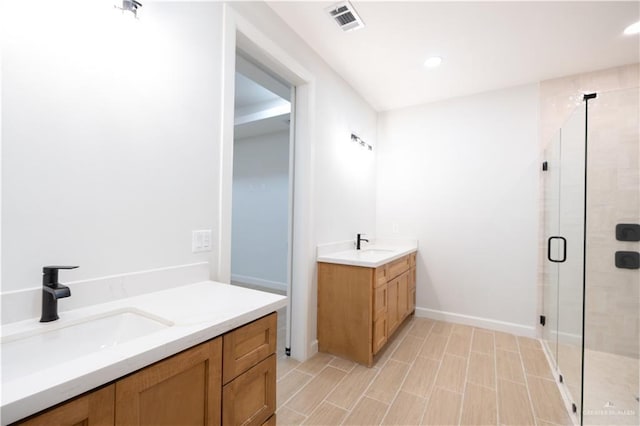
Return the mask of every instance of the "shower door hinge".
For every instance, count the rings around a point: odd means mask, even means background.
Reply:
[[[563,377],[560,373],[559,378],[559,382],[562,383],[563,383]]]
[[[540,315],[540,317],[539,321],[542,326],[545,326],[546,322],[546,316],[542,315]]]
[[[547,171],[548,169],[548,162],[546,161],[545,160],[542,164],[542,169],[543,171]]]
[[[287,356],[291,356],[291,348],[287,347],[286,349],[285,347],[285,355]]]
[[[573,413],[577,413],[577,407],[575,403],[572,403],[572,411]]]

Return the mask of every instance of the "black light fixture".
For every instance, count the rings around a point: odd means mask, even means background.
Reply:
[[[138,19],[137,14],[138,8],[142,7],[142,3],[136,0],[122,0],[121,5],[122,6],[116,5],[118,4],[114,5],[115,8],[121,10],[124,15],[125,12],[129,12],[135,17],[133,18]]]
[[[351,141],[354,142],[358,143],[361,146],[366,148],[370,151],[374,150],[373,149],[373,147],[360,138],[360,137],[353,133],[351,133]]]

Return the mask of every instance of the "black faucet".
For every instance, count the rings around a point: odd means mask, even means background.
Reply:
[[[74,269],[79,267],[77,266],[45,266],[43,269],[43,285],[42,312],[40,322],[48,322],[58,320],[58,299],[63,298],[70,297],[71,293],[69,287],[63,285],[58,282],[58,270],[63,269]]]
[[[360,250],[361,248],[361,243],[362,241],[369,242],[369,240],[367,239],[362,238],[362,235],[364,234],[357,234],[356,249],[356,250]]]

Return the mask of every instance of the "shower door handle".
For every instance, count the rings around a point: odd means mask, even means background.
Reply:
[[[548,244],[547,257],[549,261],[556,263],[562,263],[566,261],[567,245],[566,239],[564,237],[558,236],[552,236],[548,238]],[[562,243],[562,258],[560,259],[553,259],[551,255],[551,251],[552,241],[555,239],[560,240]]]

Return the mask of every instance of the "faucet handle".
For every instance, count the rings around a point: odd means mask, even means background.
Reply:
[[[44,266],[43,269],[43,273],[45,273],[49,272],[53,270],[68,269],[75,269],[79,267],[80,266]]]
[[[58,270],[63,269],[75,269],[79,266],[43,266],[43,285],[45,286],[49,285],[54,285],[58,284]]]

